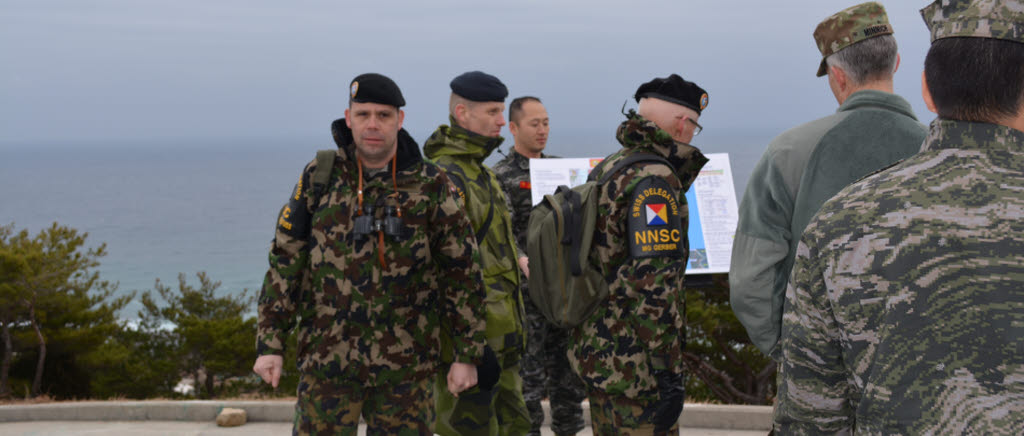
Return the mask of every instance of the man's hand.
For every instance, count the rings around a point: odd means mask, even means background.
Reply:
[[[448,391],[457,398],[460,393],[476,385],[477,383],[477,369],[475,365],[456,362],[452,364],[447,376]]]
[[[277,388],[282,371],[283,365],[283,356],[279,355],[263,355],[258,357],[253,367],[253,371],[261,377],[263,381],[271,384],[273,388]]]
[[[529,274],[528,257],[524,256],[518,258],[518,264],[524,275],[525,275],[527,279],[529,278]]]

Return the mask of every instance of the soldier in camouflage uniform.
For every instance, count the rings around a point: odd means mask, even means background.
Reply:
[[[417,145],[402,127],[404,100],[395,82],[378,74],[363,74],[352,80],[350,102],[344,118],[331,125],[338,147],[327,184],[315,184],[320,158],[307,165],[287,204],[282,209],[269,257],[270,265],[259,299],[256,373],[276,387],[281,371],[285,340],[290,330],[298,323],[298,365],[300,376],[294,430],[296,434],[355,434],[361,414],[366,421],[369,434],[433,434],[433,377],[440,367],[439,334],[443,322],[457,361],[449,368],[446,389],[458,394],[476,383],[476,365],[480,363],[485,349],[483,302],[478,250],[465,214],[450,192],[450,181],[437,166],[422,159]]]
[[[531,416],[532,426],[529,434],[539,436],[544,417],[541,401],[546,396],[550,398],[552,421],[551,427],[556,435],[567,435],[576,433],[584,428],[581,403],[585,395],[581,381],[571,370],[566,355],[568,332],[551,324],[530,300],[527,290],[527,279],[522,277],[520,289],[526,308],[527,332],[526,350],[522,361],[523,395]],[[549,130],[549,117],[539,98],[526,96],[515,99],[509,105],[509,128],[516,142],[508,154],[493,167],[505,194],[512,204],[512,224],[518,250],[520,267],[524,274],[528,274],[526,251],[527,226],[532,206],[529,166],[530,158],[546,158],[555,157],[543,153]]]
[[[571,332],[569,357],[574,370],[582,377],[587,389],[595,435],[651,435],[678,434],[678,418],[683,408],[684,388],[682,353],[685,343],[684,273],[689,249],[687,237],[688,211],[685,194],[708,159],[699,150],[688,143],[700,127],[696,120],[709,101],[706,91],[672,73],[668,78],[658,78],[640,86],[634,96],[639,103],[638,112],[630,111],[615,135],[624,148],[606,158],[603,168],[610,168],[619,160],[641,151],[665,158],[671,166],[654,162],[638,163],[613,175],[598,195],[598,216],[590,261],[601,267],[609,287],[609,298],[589,318]]]
[[[851,185],[827,202],[808,226],[801,241],[787,295],[782,335],[783,367],[774,423],[779,434],[1024,434],[1024,124],[1024,0],[942,0],[921,10],[933,41],[926,58],[922,93],[928,108],[938,113],[918,154]]]
[[[512,229],[508,202],[495,175],[482,162],[504,140],[500,135],[507,89],[496,77],[477,71],[461,74],[451,82],[450,118],[451,126],[441,125],[424,144],[425,155],[444,168],[453,183],[455,192],[466,209],[481,252],[483,278],[486,290],[486,333],[489,346],[497,356],[501,371],[496,385],[492,386],[481,377],[481,385],[456,397],[441,391],[436,398],[437,419],[435,432],[444,436],[469,435],[523,435],[530,429],[530,418],[522,394],[522,380],[518,369],[525,342],[523,304],[519,291],[519,278],[515,240]],[[438,385],[443,385],[444,379],[438,376]]]

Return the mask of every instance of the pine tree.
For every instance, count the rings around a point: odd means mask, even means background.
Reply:
[[[157,305],[153,292],[149,291],[142,294],[141,301],[144,307],[140,315],[146,325],[160,325],[171,330],[173,339],[173,348],[179,364],[178,373],[192,375],[197,385],[196,393],[205,398],[215,398],[226,379],[251,375],[252,360],[243,356],[253,356],[256,326],[255,316],[244,316],[254,309],[255,297],[248,296],[248,289],[236,295],[217,296],[216,291],[221,283],[210,280],[203,271],[196,275],[201,285],[197,288],[188,284],[183,273],[178,275],[179,285],[176,292],[156,279],[154,290],[166,303],[165,308]]]

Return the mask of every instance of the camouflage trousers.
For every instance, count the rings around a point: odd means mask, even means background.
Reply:
[[[558,328],[551,324],[529,299],[528,294],[523,287],[527,326],[527,335],[526,348],[522,361],[523,396],[532,422],[530,436],[539,436],[541,427],[544,421],[544,413],[541,402],[545,397],[549,398],[552,418],[552,431],[557,435],[566,435],[575,434],[584,428],[583,416],[581,402],[586,397],[583,383],[571,368],[567,355],[568,331]]]
[[[519,375],[519,367],[517,365],[504,369],[501,373],[497,384],[491,391],[483,391],[477,386],[463,392],[456,399],[447,389],[447,369],[439,372],[434,384],[435,394],[435,405],[437,415],[434,432],[443,436],[488,436],[525,435],[530,427],[529,414],[522,396],[522,381]]]
[[[595,436],[623,435],[630,436],[653,436],[676,435],[680,434],[678,422],[668,432],[654,432],[654,425],[651,421],[655,404],[653,400],[634,399],[619,395],[610,395],[601,390],[593,389],[588,389],[593,430]]]
[[[433,435],[430,427],[434,418],[432,384],[430,379],[403,381],[396,385],[375,387],[367,386],[356,380],[331,380],[305,374],[300,377],[293,429],[293,435],[356,435],[361,414],[366,422],[368,435]]]

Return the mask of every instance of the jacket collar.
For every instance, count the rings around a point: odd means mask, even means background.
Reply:
[[[403,171],[408,169],[414,165],[421,162],[423,158],[418,145],[408,132],[403,128],[398,131],[396,154],[396,170]],[[334,121],[331,126],[332,134],[339,151],[339,155],[345,160],[355,162],[355,146],[353,136],[343,117]]]
[[[917,121],[917,119],[910,104],[904,99],[896,94],[874,90],[862,90],[851,94],[837,110],[837,112],[849,111],[871,107],[885,109],[903,114]]]
[[[424,152],[431,159],[441,156],[460,156],[467,157],[478,162],[482,162],[504,141],[504,137],[488,137],[471,132],[457,125],[450,116],[451,126],[441,125],[427,140],[424,144]]]
[[[945,149],[970,149],[994,151],[1009,151],[1013,153],[1019,153],[1024,152],[1024,132],[1008,127],[996,124],[953,120],[937,118],[930,125],[929,132],[920,151],[929,151]]]
[[[684,186],[684,190],[688,188],[708,160],[699,149],[689,144],[673,140],[668,132],[658,128],[656,124],[636,114],[635,110],[631,110],[626,114],[627,118],[617,129],[616,137],[625,149],[641,151],[658,155],[666,159],[672,166],[674,171]]]
[[[529,170],[529,158],[518,152],[513,145],[509,150],[508,156],[513,164],[523,170]],[[550,158],[551,156],[541,152],[540,158]]]

